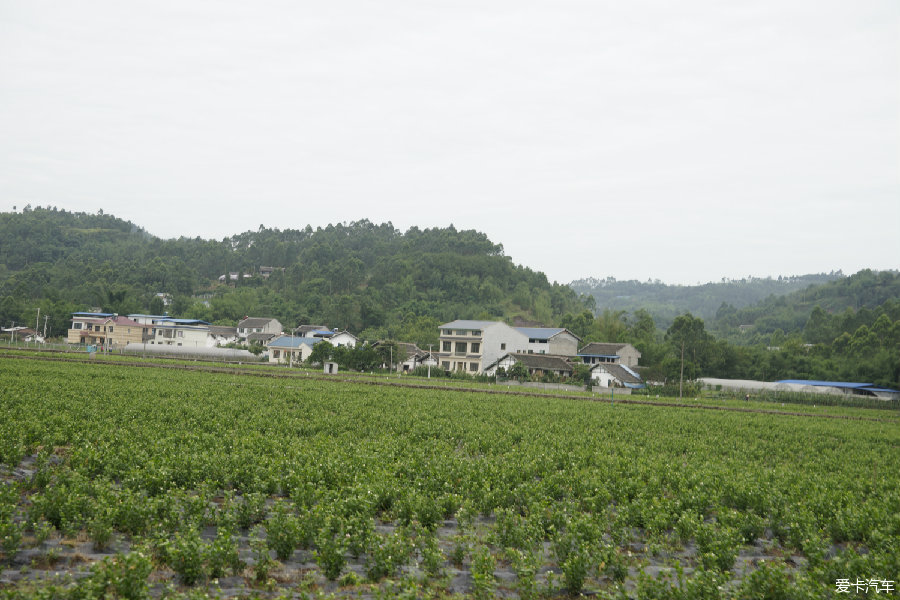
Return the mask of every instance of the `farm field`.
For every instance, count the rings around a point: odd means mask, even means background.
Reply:
[[[900,427],[891,411],[819,407],[803,416],[597,402],[571,398],[502,395],[293,377],[287,378],[98,363],[40,361],[0,356],[0,598],[205,597],[395,597],[538,598],[588,594],[602,598],[833,598],[840,580],[900,581]]]

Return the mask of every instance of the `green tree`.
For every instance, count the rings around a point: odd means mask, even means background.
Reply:
[[[687,365],[688,380],[693,380],[699,375],[703,357],[709,337],[705,330],[704,322],[690,314],[686,313],[675,318],[672,325],[667,331],[665,338],[670,347],[672,353],[679,358],[677,362],[669,361],[670,368],[676,363],[679,368],[678,374],[679,386],[679,398],[682,394],[683,384]]]

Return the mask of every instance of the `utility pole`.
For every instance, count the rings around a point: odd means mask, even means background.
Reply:
[[[679,400],[682,400],[683,380],[684,354],[684,340],[682,340],[681,349],[681,362],[680,369],[679,392]]]
[[[36,334],[39,329],[39,328],[40,308],[39,306],[37,309],[36,325],[35,328],[35,332]]]
[[[432,348],[433,344],[429,344],[429,352],[428,373],[428,379],[430,379],[430,369],[432,358]]]
[[[46,342],[47,336],[47,323],[49,316],[50,315],[45,315],[45,321],[43,331],[43,336]]]

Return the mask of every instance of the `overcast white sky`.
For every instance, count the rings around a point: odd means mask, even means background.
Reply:
[[[28,204],[116,214],[161,237],[198,236],[218,239],[260,226],[297,228],[364,219],[407,227],[449,226],[483,231],[513,258],[563,283],[586,276],[695,283],[734,277],[900,268],[900,3],[896,0],[686,0],[567,0],[262,2],[157,0],[152,2],[0,0],[0,211]]]

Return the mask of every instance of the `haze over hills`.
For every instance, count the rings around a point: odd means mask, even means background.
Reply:
[[[689,312],[705,320],[714,318],[723,303],[739,309],[763,300],[770,296],[782,296],[809,286],[844,278],[842,271],[836,272],[783,277],[751,277],[738,280],[726,280],[691,286],[666,284],[658,280],[643,282],[634,280],[620,281],[610,277],[603,279],[589,277],[574,281],[569,284],[577,293],[590,295],[595,299],[597,309],[622,310],[632,314],[639,309],[648,310],[660,326],[668,326],[677,315]]]

